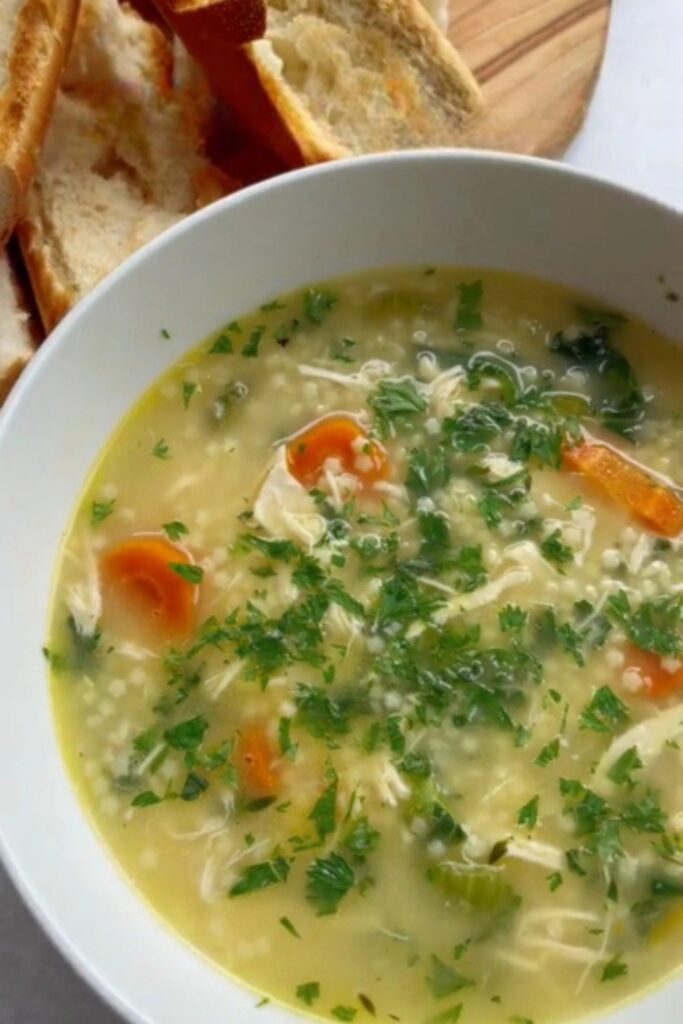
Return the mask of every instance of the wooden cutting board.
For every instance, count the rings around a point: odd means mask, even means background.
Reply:
[[[611,0],[450,0],[451,13],[448,36],[463,55],[483,88],[489,114],[471,144],[524,154],[558,156],[565,150],[583,121],[604,54]]]

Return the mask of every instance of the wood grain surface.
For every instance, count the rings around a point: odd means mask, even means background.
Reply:
[[[463,55],[483,88],[489,112],[471,144],[518,153],[557,157],[565,150],[583,121],[603,57],[608,29],[611,0],[450,0],[451,14],[448,35]]]

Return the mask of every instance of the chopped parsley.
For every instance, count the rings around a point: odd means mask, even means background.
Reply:
[[[356,878],[354,870],[345,858],[336,852],[332,852],[328,857],[315,859],[309,866],[306,873],[307,877],[306,896],[316,909],[318,916],[324,916],[336,913],[340,903],[356,883]]]
[[[334,779],[317,800],[307,819],[314,823],[319,840],[322,844],[326,837],[334,832],[336,828],[336,808],[338,783],[336,775]]]
[[[285,881],[289,877],[290,867],[290,862],[278,855],[272,860],[251,865],[243,870],[238,881],[234,883],[229,892],[229,897],[235,897],[256,892]]]
[[[622,961],[620,956],[615,956],[604,965],[600,979],[602,982],[614,980],[624,976],[628,973],[628,966]]]
[[[184,381],[182,384],[182,395],[183,405],[186,410],[189,408],[190,401],[198,389],[198,385],[196,383],[189,381]]]
[[[247,341],[242,348],[241,355],[246,358],[254,358],[258,356],[261,342],[265,331],[265,326],[259,325],[253,329]]]
[[[219,354],[232,354],[234,350],[233,347],[233,342],[229,335],[226,331],[222,331],[208,350],[210,355]]]
[[[349,1022],[354,1020],[357,1014],[357,1009],[342,1005],[338,1005],[330,1010],[331,1015],[338,1020],[345,1022]]]
[[[599,688],[581,714],[580,723],[581,728],[593,730],[597,732],[612,733],[627,723],[631,717],[628,708],[624,703],[607,685]]]
[[[316,325],[320,325],[332,311],[333,307],[338,301],[337,297],[326,290],[311,288],[304,293],[304,313],[309,322]]]
[[[189,534],[189,530],[185,524],[178,520],[175,520],[164,523],[162,527],[163,532],[174,542]]]
[[[398,380],[381,380],[376,389],[369,397],[368,402],[375,414],[380,432],[383,437],[389,436],[398,426],[405,426],[407,422],[417,415],[424,412],[427,407],[427,401],[420,391],[414,378],[406,377]]]
[[[93,501],[91,507],[91,512],[90,519],[91,525],[98,525],[113,514],[116,501],[115,498],[108,501]]]
[[[444,998],[473,985],[473,981],[461,974],[452,967],[446,964],[434,954],[430,957],[431,965],[431,974],[428,979],[429,986],[434,997],[438,999]]]
[[[531,799],[518,811],[517,818],[517,823],[522,827],[531,830],[535,827],[538,819],[539,801],[539,795],[537,794]]]
[[[152,454],[157,458],[161,460],[167,460],[171,458],[171,451],[169,446],[165,439],[161,437],[154,445],[152,449]]]
[[[553,564],[559,571],[563,572],[566,565],[574,561],[574,553],[572,549],[562,541],[562,535],[559,528],[554,531],[541,542],[540,547],[541,553],[545,559]]]
[[[168,563],[170,569],[183,579],[195,585],[199,585],[203,581],[204,571],[200,566],[189,563]]]
[[[633,772],[644,767],[643,763],[639,755],[637,747],[634,746],[629,748],[617,758],[608,771],[608,778],[617,785],[632,788],[635,784],[631,776]]]
[[[484,323],[481,311],[483,296],[483,285],[481,279],[469,283],[463,282],[458,285],[458,298],[454,326],[458,332],[482,329]]]
[[[296,998],[308,1006],[312,1006],[320,997],[320,983],[315,981],[299,985],[296,990]]]

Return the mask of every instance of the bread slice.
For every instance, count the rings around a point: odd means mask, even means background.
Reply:
[[[185,73],[187,93],[173,87],[174,61],[173,46],[162,31],[116,0],[83,0],[71,54],[62,82],[35,180],[28,194],[25,213],[18,227],[23,254],[46,330],[50,330],[64,313],[128,255],[185,215],[236,186],[217,173],[202,153],[206,111],[198,96],[202,78]]]
[[[216,92],[241,118],[245,126],[276,151],[289,167],[361,153],[412,147],[462,145],[481,111],[481,97],[473,76],[418,0],[156,0],[157,5],[207,74]]]
[[[47,127],[58,86],[60,76],[72,37],[78,8],[78,0],[0,0],[0,247],[6,242],[19,214],[24,196],[35,171],[37,158]]]
[[[2,405],[14,382],[30,359],[34,351],[34,342],[29,321],[29,313],[25,307],[21,291],[7,252],[0,252],[0,405]]]

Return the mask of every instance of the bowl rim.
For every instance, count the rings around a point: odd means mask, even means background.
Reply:
[[[180,238],[229,210],[264,194],[287,190],[293,182],[320,177],[342,177],[362,168],[392,164],[424,164],[435,161],[470,165],[474,168],[482,164],[523,168],[559,179],[578,180],[609,193],[619,194],[628,202],[647,206],[683,220],[683,213],[671,204],[611,180],[606,176],[546,158],[473,149],[429,148],[363,155],[288,171],[238,190],[190,214],[155,237],[126,259],[70,310],[45,340],[12,390],[0,413],[0,447],[5,436],[13,430],[14,419],[35,378],[53,361],[59,359],[73,329],[80,319],[123,279],[134,273],[140,265],[154,259],[157,253],[175,245]],[[46,935],[71,967],[106,1004],[133,1024],[150,1024],[151,1018],[133,1006],[87,955],[74,945],[62,928],[57,914],[46,908],[15,855],[0,823],[0,861],[23,902]],[[304,1011],[285,1006],[280,1006],[295,1022],[311,1018]],[[182,941],[165,921],[164,926],[173,932],[177,942]],[[235,984],[244,984],[239,978],[228,975]],[[610,1013],[616,1012],[619,1007],[611,1007]],[[146,912],[155,913],[149,905]]]

